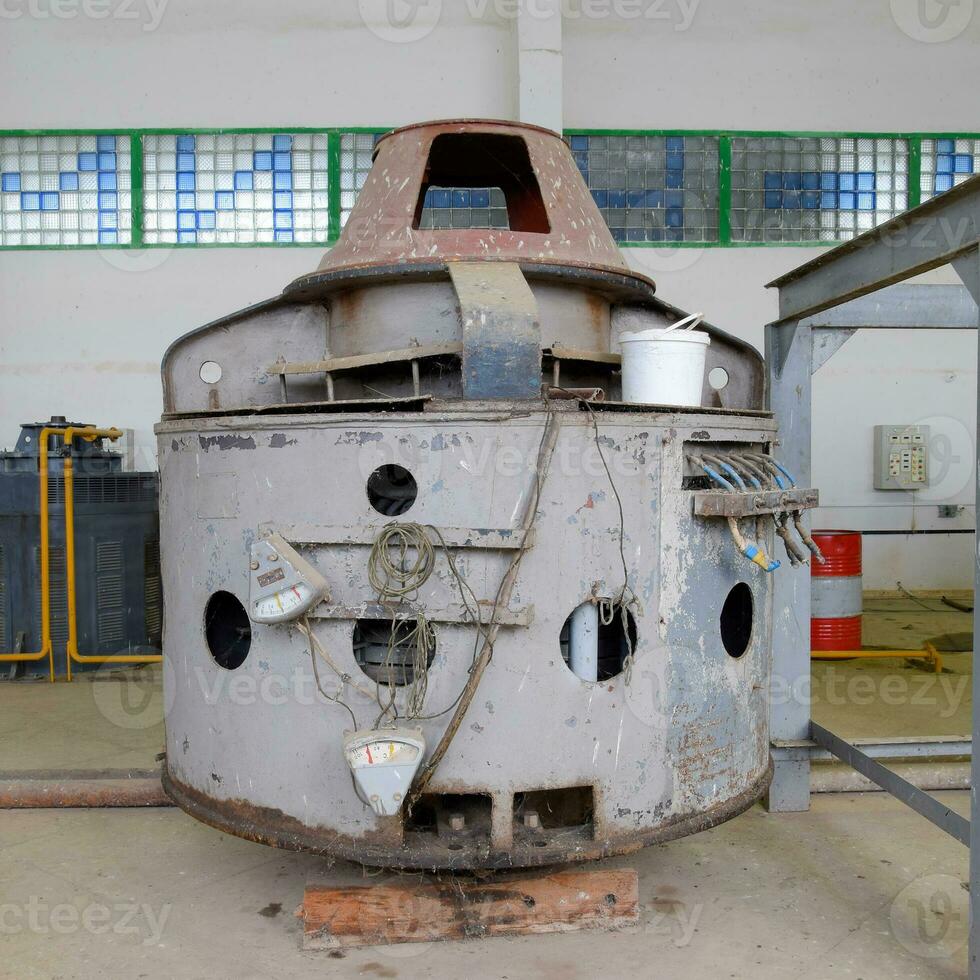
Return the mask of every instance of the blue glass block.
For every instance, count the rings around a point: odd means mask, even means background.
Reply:
[[[820,208],[828,210],[836,210],[838,206],[837,193],[830,191],[823,191],[820,196]]]
[[[834,172],[823,172],[820,176],[820,186],[822,190],[829,191],[837,191],[839,183],[839,175]]]
[[[196,229],[196,213],[193,211],[187,211],[181,210],[177,212],[177,226],[179,231],[191,231]]]
[[[684,143],[684,137],[675,136],[666,138],[666,149],[668,153],[673,152],[683,152],[685,148]]]
[[[852,192],[848,191],[839,193],[839,208],[842,210],[854,210],[856,207],[856,194]]]
[[[667,229],[665,236],[666,241],[678,242],[684,240],[684,234],[682,229]]]
[[[782,207],[789,209],[797,209],[801,207],[801,194],[797,191],[784,191],[782,194]]]
[[[176,151],[179,153],[189,153],[193,154],[195,150],[195,137],[191,135],[176,136]]]
[[[269,171],[273,169],[273,154],[268,151],[256,151],[253,155],[253,170],[258,171]]]
[[[570,145],[572,150],[587,150],[589,146],[589,137],[585,135],[574,135],[570,137]]]
[[[112,135],[101,135],[97,137],[97,150],[100,152],[114,152],[116,148],[116,138]]]
[[[857,189],[860,191],[871,191],[875,190],[876,175],[872,172],[861,172],[857,174]]]
[[[875,201],[876,195],[872,192],[862,192],[858,194],[858,210],[875,210]]]
[[[186,191],[177,193],[177,208],[182,211],[187,210],[194,210],[196,206],[196,194],[192,191]]]
[[[40,209],[46,211],[59,210],[59,192],[42,192],[40,195]]]
[[[937,174],[935,178],[935,193],[942,193],[952,189],[953,185],[953,176],[950,174]]]
[[[802,185],[804,190],[816,190],[820,189],[820,174],[816,172],[808,172],[802,174]]]
[[[274,193],[274,210],[292,210],[292,193],[289,191],[282,191]]]
[[[197,229],[212,230],[216,227],[216,216],[214,211],[197,211]]]
[[[291,171],[291,153],[287,152],[277,152],[273,154],[273,169],[276,171]]]
[[[113,172],[100,172],[98,176],[98,189],[101,191],[113,191],[117,190],[117,175]]]
[[[617,242],[621,242],[626,240],[626,230],[623,228],[616,228],[610,227],[610,232],[613,238]]]
[[[668,152],[666,160],[666,166],[668,170],[684,170],[684,153],[674,153]]]
[[[802,187],[802,173],[798,172],[787,172],[782,174],[782,188],[785,190],[800,190]]]
[[[98,169],[101,171],[115,171],[116,167],[116,154],[113,152],[100,152],[98,155]]]
[[[845,172],[839,174],[839,186],[841,191],[855,191],[857,188],[857,174],[849,172]]]
[[[449,208],[452,204],[452,195],[450,190],[443,188],[437,188],[432,190],[433,201],[432,208]]]
[[[470,207],[470,195],[468,190],[464,189],[455,189],[452,193],[452,206],[455,208],[465,208]]]
[[[99,210],[111,210],[115,211],[117,208],[117,194],[114,192],[100,192],[98,196],[98,206]]]
[[[953,155],[938,155],[936,161],[936,171],[942,173],[951,173],[953,170]]]
[[[291,190],[292,186],[292,175],[291,171],[275,171],[273,177],[273,186],[275,190]]]
[[[40,210],[40,194],[37,192],[21,192],[21,210],[26,211]]]
[[[769,190],[776,190],[782,188],[782,175],[777,172],[771,172],[767,171],[764,175],[764,189]]]
[[[627,230],[627,241],[636,242],[645,240],[645,230],[642,228],[631,228]]]
[[[682,188],[683,184],[684,172],[679,170],[675,171],[670,170],[666,172],[665,179],[666,188]]]
[[[954,158],[954,172],[960,174],[974,173],[974,163],[972,155],[966,154],[957,154]]]
[[[425,193],[423,201],[423,208],[431,208],[433,199],[433,192],[432,188],[428,188]]]
[[[659,228],[653,228],[648,230],[647,236],[647,240],[653,242],[659,242],[664,240],[664,230]]]
[[[62,172],[59,178],[59,186],[61,191],[77,191],[79,188],[79,177],[77,172]]]
[[[645,206],[648,208],[660,208],[664,207],[664,191],[654,189],[646,192]]]
[[[191,230],[179,230],[177,236],[177,241],[182,244],[187,243],[196,243],[196,232]]]
[[[667,208],[682,208],[684,204],[684,195],[682,191],[676,190],[669,190],[665,192],[665,204]]]
[[[625,190],[608,190],[608,207],[613,208],[622,208],[626,207],[626,194]]]
[[[684,213],[683,208],[668,208],[666,211],[666,226],[669,228],[682,228],[684,224]]]
[[[644,206],[646,192],[641,190],[631,190],[627,192],[627,206],[633,208],[641,207]]]
[[[581,171],[587,172],[588,166],[588,155],[584,152],[575,152],[573,155],[575,162]]]
[[[215,206],[216,210],[234,210],[235,206],[235,196],[233,191],[217,191],[215,194]]]
[[[98,154],[93,152],[78,153],[78,170],[86,172],[98,170]]]
[[[116,230],[100,230],[98,236],[99,244],[118,244],[118,235]]]
[[[594,201],[598,207],[602,208],[607,206],[607,190],[592,189],[591,193]]]
[[[273,136],[273,150],[280,152],[289,152],[291,149],[292,136],[285,134],[277,134]]]
[[[804,209],[818,209],[820,205],[820,201],[821,195],[819,191],[804,191],[802,195],[802,205]]]
[[[277,230],[275,233],[275,241],[280,242],[293,242],[293,232],[290,230]]]
[[[937,141],[937,153],[953,153],[955,148],[955,141],[952,139],[941,139]]]
[[[251,171],[236,171],[234,175],[234,190],[253,190],[253,175]]]
[[[195,169],[195,155],[192,153],[178,153],[176,160],[176,168],[178,172],[193,172]]]
[[[291,229],[293,224],[292,212],[288,210],[276,210],[274,213],[274,228],[277,230]]]
[[[99,214],[99,226],[100,230],[115,230],[117,227],[117,214],[113,211],[101,211]]]
[[[486,208],[490,206],[490,194],[489,189],[471,189],[470,194],[471,206],[475,208]]]
[[[195,176],[193,172],[177,173],[177,187],[178,191],[191,191],[195,189]]]
[[[3,192],[18,192],[21,188],[21,178],[19,173],[4,173],[0,179],[0,186]],[[76,185],[77,183],[77,173],[76,176]]]

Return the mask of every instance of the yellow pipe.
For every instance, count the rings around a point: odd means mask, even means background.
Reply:
[[[869,659],[889,659],[893,658],[914,659],[923,659],[931,663],[936,673],[941,673],[943,665],[941,655],[931,643],[925,643],[922,650],[897,649],[893,650],[849,650],[835,651],[811,650],[811,658],[815,660],[838,660],[862,658]]]
[[[41,613],[42,645],[39,651],[32,653],[10,653],[0,654],[0,662],[37,661],[48,657],[49,667],[49,682],[55,682],[53,648],[50,632],[50,574],[49,551],[48,460],[48,442],[51,435],[64,433],[66,429],[58,427],[43,427],[40,433],[39,464],[40,557],[41,571]]]
[[[70,452],[64,460],[64,481],[68,631],[67,654],[67,679],[72,680],[71,665],[73,660],[78,663],[159,663],[163,658],[159,655],[120,654],[116,655],[92,655],[79,653],[77,646],[76,586],[74,540],[73,461]],[[68,427],[65,431],[65,443],[70,446],[74,438],[81,438],[88,443],[100,438],[107,438],[114,441],[122,436],[121,430],[115,428],[105,429],[86,426],[82,427]]]

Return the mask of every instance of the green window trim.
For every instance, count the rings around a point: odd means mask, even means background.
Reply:
[[[117,244],[37,245],[0,245],[0,251],[42,251],[228,248],[324,248],[336,244],[341,228],[341,136],[348,133],[373,133],[386,130],[381,126],[324,127],[283,125],[274,127],[245,127],[223,128],[193,127],[132,129],[123,127],[91,129],[0,129],[0,137],[95,136],[104,135],[129,136],[131,151],[130,179],[132,226],[130,242]],[[142,138],[149,135],[273,134],[277,133],[314,133],[327,135],[329,215],[327,239],[318,241],[287,242],[146,243],[143,239],[143,210],[144,178]],[[819,241],[735,241],[731,233],[731,185],[732,139],[740,137],[807,138],[902,139],[908,142],[908,208],[921,204],[921,140],[952,139],[980,139],[980,133],[958,132],[890,132],[620,129],[571,128],[564,131],[564,136],[670,136],[713,137],[719,139],[719,236],[715,241],[649,242],[619,242],[621,248],[734,248],[789,247],[832,248],[837,242]]]

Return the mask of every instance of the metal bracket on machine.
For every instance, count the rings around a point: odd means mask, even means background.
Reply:
[[[816,488],[790,490],[737,492],[717,491],[698,491],[694,493],[694,515],[704,517],[729,517],[738,518],[800,511],[819,507],[819,492]]]

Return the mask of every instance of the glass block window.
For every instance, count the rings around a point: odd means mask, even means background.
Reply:
[[[793,137],[736,137],[732,139],[731,210],[732,240],[737,241],[781,242],[848,240],[906,210],[908,195],[908,145],[905,140],[885,138]]]
[[[340,225],[344,226],[360,191],[365,183],[372,164],[372,155],[375,144],[385,131],[379,131],[372,133],[341,133],[340,202]]]
[[[715,241],[718,237],[719,213],[718,174],[719,173],[718,137],[662,136],[601,136],[571,135],[569,141],[576,162],[615,239],[619,242],[648,242]]]
[[[130,137],[119,135],[86,136],[47,135],[35,137],[0,137],[0,246],[42,245],[55,246],[114,244],[129,243],[131,239]]]
[[[459,229],[463,228],[482,229],[498,228],[505,229],[510,226],[504,193],[500,188],[453,188],[429,187],[425,197],[419,227],[425,229]]]
[[[958,185],[980,171],[980,139],[966,138],[944,138],[942,139],[922,139],[921,144],[921,200],[925,201]]]
[[[328,235],[328,158],[326,134],[220,134],[150,135],[143,137],[144,167],[144,241],[148,243],[179,243],[326,242]]]

